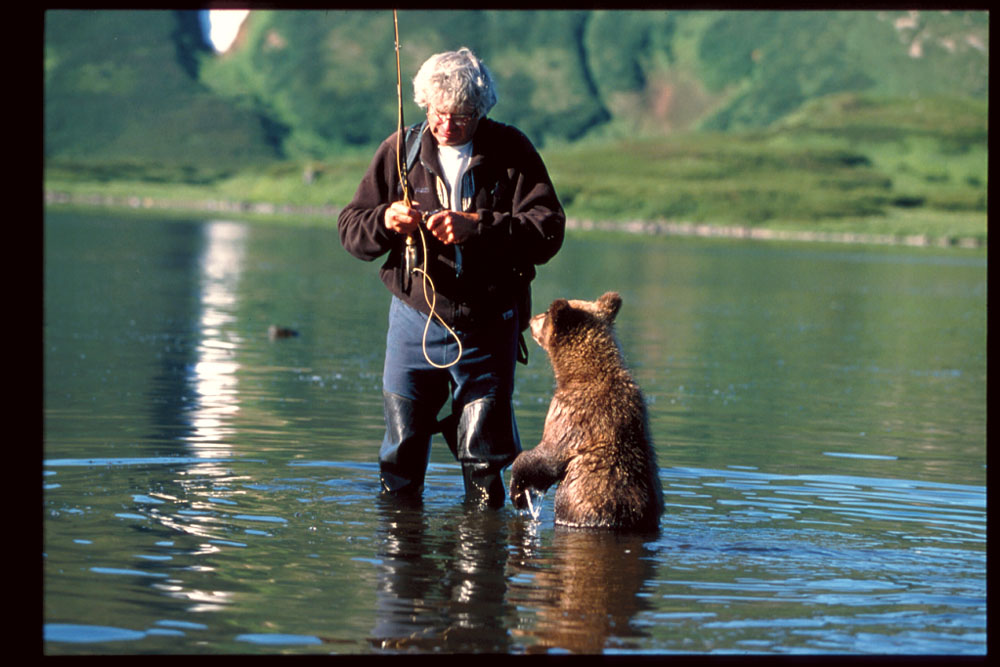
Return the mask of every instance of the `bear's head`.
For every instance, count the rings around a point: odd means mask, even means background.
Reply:
[[[532,337],[549,355],[558,372],[559,359],[564,353],[570,356],[593,353],[605,348],[618,352],[618,346],[613,334],[613,323],[623,301],[617,292],[608,292],[595,301],[556,299],[546,311],[533,317],[530,322]]]

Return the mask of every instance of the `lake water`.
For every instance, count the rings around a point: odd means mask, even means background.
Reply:
[[[594,298],[611,289],[624,296],[618,327],[623,350],[648,400],[667,508],[659,534],[636,537],[555,528],[550,490],[537,519],[513,510],[479,511],[463,505],[461,472],[442,442],[435,442],[422,508],[402,507],[379,497],[377,453],[383,430],[380,383],[389,298],[372,265],[348,257],[332,229],[300,229],[206,220],[175,221],[47,211],[45,221],[44,311],[43,606],[45,653],[297,653],[493,652],[856,654],[986,654],[986,254],[982,250],[881,248],[576,234],[535,280],[535,312],[557,297]],[[525,448],[537,442],[554,385],[547,356],[531,342],[529,366],[519,366],[515,407]],[[270,323],[295,328],[296,338],[268,339]]]

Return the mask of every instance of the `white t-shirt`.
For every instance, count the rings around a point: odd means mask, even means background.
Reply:
[[[470,162],[472,147],[472,142],[457,146],[438,145],[439,159],[449,194],[450,200],[448,208],[454,211],[463,211],[461,182]],[[456,266],[456,275],[460,275],[462,271],[462,254],[460,246],[456,245],[454,247]]]
[[[458,146],[438,145],[439,159],[443,172],[443,176],[450,194],[449,209],[457,211],[463,211],[461,182],[470,162],[472,147],[472,142]]]

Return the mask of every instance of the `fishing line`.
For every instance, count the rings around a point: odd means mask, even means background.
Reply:
[[[416,252],[413,234],[406,236],[405,261],[404,269],[408,275],[412,273],[420,273],[422,277],[422,286],[424,298],[430,311],[424,329],[422,339],[422,350],[426,361],[435,368],[446,369],[458,363],[463,354],[463,346],[460,338],[436,311],[437,293],[432,279],[427,271],[427,241],[423,228],[418,223],[417,230],[420,235],[422,250],[422,266],[416,266],[415,258]],[[398,176],[403,194],[403,203],[412,209],[407,169],[401,152],[401,141],[404,126],[400,58],[400,49],[397,10],[393,10],[397,80],[398,117],[396,143],[396,159]],[[427,350],[427,338],[431,322],[435,317],[456,342],[458,347],[457,357],[447,364],[439,364],[430,359]],[[421,216],[423,223],[432,212]],[[433,298],[428,297],[428,283]],[[421,141],[419,135],[416,140]]]

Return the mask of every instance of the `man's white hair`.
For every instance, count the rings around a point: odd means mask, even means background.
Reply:
[[[430,107],[443,113],[452,113],[468,109],[478,117],[484,117],[497,101],[494,79],[486,65],[468,48],[462,46],[459,50],[434,54],[421,66],[414,79],[414,102],[423,109]]]

